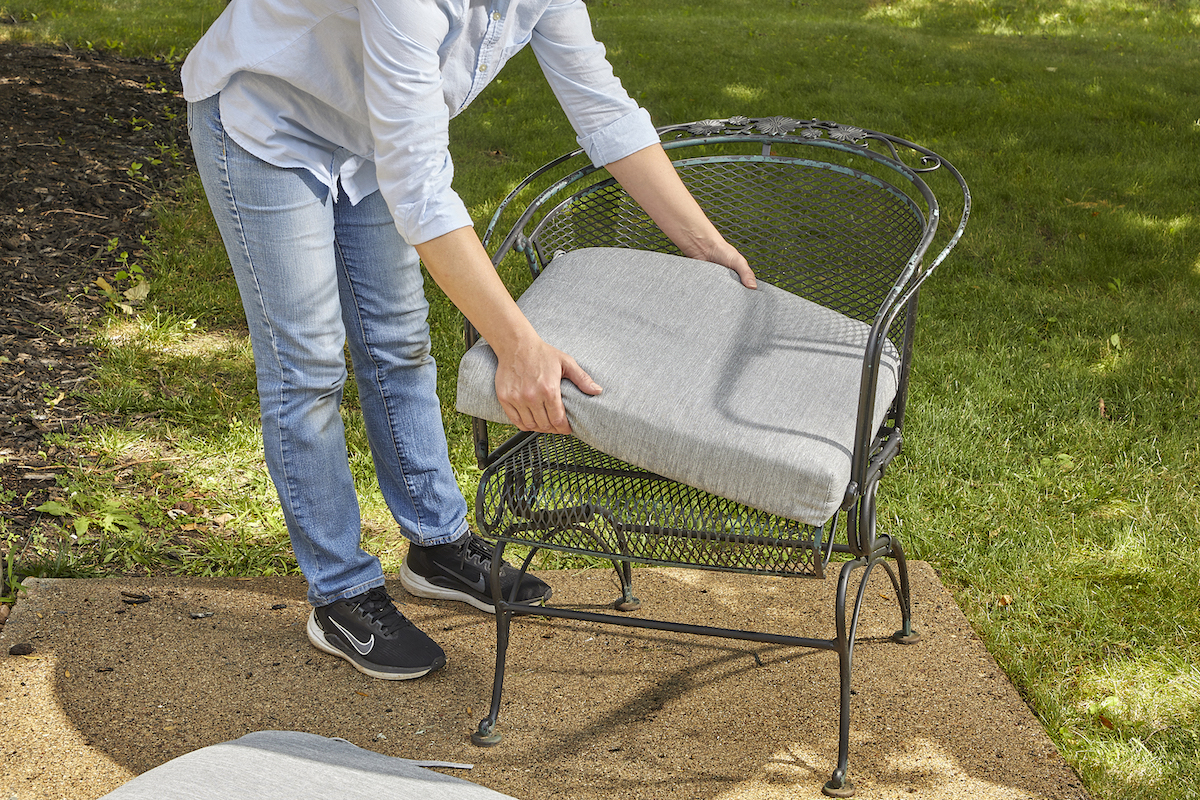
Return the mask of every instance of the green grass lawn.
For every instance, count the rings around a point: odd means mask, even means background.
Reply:
[[[953,161],[971,184],[976,206],[965,240],[925,290],[904,453],[881,491],[881,527],[902,534],[914,556],[934,563],[984,640],[1097,798],[1200,798],[1200,371],[1195,353],[1200,328],[1200,3],[1121,0],[802,2],[795,0],[614,0],[588,4],[619,76],[659,123],[732,115],[818,117],[885,131],[931,146]],[[161,232],[145,267],[152,276],[150,301],[135,319],[116,315],[95,334],[106,355],[90,397],[97,407],[116,413],[160,412],[135,426],[92,430],[89,446],[109,464],[141,461],[116,489],[116,472],[73,471],[64,521],[89,527],[79,542],[47,533],[23,552],[17,569],[83,574],[142,568],[200,574],[270,573],[295,569],[259,453],[252,369],[234,289],[202,198],[192,182],[180,203],[160,208]],[[482,225],[507,189],[538,164],[574,146],[574,138],[527,52],[452,127],[459,190]],[[0,28],[0,35],[120,47],[127,53],[179,57],[223,4],[88,4],[63,0],[21,0],[0,10],[27,23]],[[452,410],[454,366],[462,349],[458,314],[432,289],[434,333],[453,459],[468,497],[477,479],[466,425]],[[378,497],[352,394],[346,403],[354,467],[362,490],[368,543],[393,570],[404,547]],[[170,519],[165,511],[185,497],[198,516]],[[167,400],[149,390],[163,383],[182,387]]]

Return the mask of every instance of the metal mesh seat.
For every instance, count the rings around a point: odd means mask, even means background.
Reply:
[[[493,515],[477,521],[483,530],[508,542],[639,563],[775,575],[819,575],[823,570],[820,530],[749,508],[618,461],[567,435],[530,435],[492,470],[482,485],[478,509]]]
[[[821,579],[837,566],[836,638],[824,639],[761,631],[737,631],[551,606],[532,609],[497,596],[497,660],[491,710],[471,739],[478,745],[495,745],[511,617],[530,614],[812,647],[838,652],[841,688],[838,767],[822,791],[833,796],[851,796],[854,786],[847,780],[851,670],[854,634],[868,576],[877,565],[889,574],[899,602],[898,642],[914,643],[905,555],[896,537],[875,532],[875,498],[881,476],[900,449],[919,288],[960,239],[970,210],[970,193],[957,170],[934,152],[893,136],[827,122],[736,117],[664,127],[659,131],[682,179],[722,233],[746,256],[760,279],[870,326],[858,395],[835,399],[857,416],[849,480],[840,510],[819,527],[780,517],[680,483],[622,461],[569,436],[519,433],[492,450],[488,422],[474,419],[475,448],[483,472],[476,501],[476,520],[481,532],[497,541],[500,554],[510,543],[530,547],[524,570],[542,548],[611,560],[623,586],[614,608],[633,613],[641,603],[632,593],[633,563]],[[508,229],[493,250],[497,266],[513,252],[523,255],[534,279],[556,254],[597,246],[679,253],[645,213],[604,171],[593,168],[577,150],[536,170],[501,203],[483,240],[490,246],[502,224]],[[900,354],[898,390],[880,425],[873,405],[883,353]],[[952,207],[944,212],[929,182],[934,178]],[[857,577],[857,600],[848,613],[847,594]],[[478,338],[468,323],[468,346]],[[940,227],[943,215],[952,216],[952,224]]]

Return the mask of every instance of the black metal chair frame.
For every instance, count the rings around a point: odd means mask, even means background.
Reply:
[[[909,580],[904,552],[896,536],[876,532],[876,498],[879,481],[901,446],[919,288],[961,238],[970,210],[970,192],[958,170],[932,150],[890,135],[836,123],[780,117],[734,118],[665,126],[658,130],[682,177],[728,239],[745,253],[761,278],[872,325],[864,355],[851,476],[841,508],[825,526],[813,528],[732,503],[612,459],[573,438],[522,432],[491,450],[487,422],[473,420],[476,454],[483,473],[476,502],[476,520],[483,534],[497,540],[498,555],[511,543],[531,548],[519,567],[523,574],[542,547],[603,558],[613,563],[623,590],[614,608],[628,613],[641,605],[632,592],[632,562],[761,574],[824,577],[832,559],[842,560],[836,592],[836,638],[827,639],[768,632],[734,630],[551,606],[528,607],[496,594],[497,650],[491,709],[471,740],[485,747],[500,742],[497,726],[512,616],[529,614],[827,650],[838,653],[840,677],[839,753],[836,769],[822,790],[829,796],[848,797],[855,791],[848,775],[852,652],[868,579],[876,565],[886,570],[897,596],[902,625],[892,638],[907,645],[920,639],[912,625]],[[488,247],[502,221],[521,211],[493,253],[496,266],[512,251],[524,255],[534,279],[556,252],[587,246],[614,246],[678,252],[618,186],[576,150],[535,170],[500,203],[483,238]],[[889,341],[901,358],[898,390],[883,425],[876,431],[870,425],[881,356]],[[943,212],[925,178],[940,174],[955,202],[950,230],[938,234]],[[891,208],[856,207],[859,191]],[[842,247],[828,266],[829,252],[805,255],[834,242]],[[494,562],[492,585],[498,587],[499,557]],[[466,324],[468,348],[478,335]],[[808,208],[833,196],[834,206]],[[859,241],[875,229],[876,243]],[[847,613],[847,598],[854,591],[853,612]],[[549,183],[529,201],[517,201]],[[925,263],[935,242],[940,249]],[[861,569],[856,591],[850,584]]]

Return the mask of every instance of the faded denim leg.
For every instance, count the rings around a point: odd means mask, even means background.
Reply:
[[[456,540],[467,533],[467,507],[450,464],[437,390],[437,376],[427,321],[428,307],[417,252],[403,241],[379,191],[352,205],[343,199],[334,208],[342,312],[368,438],[381,491],[392,515],[410,540],[424,547]]]
[[[334,203],[325,187],[304,169],[279,169],[246,152],[227,135],[220,122],[218,96],[189,106],[189,126],[201,178],[236,276],[254,350],[266,463],[278,493],[297,560],[309,584],[309,602],[318,606],[357,595],[385,582],[378,559],[362,550],[359,511],[339,409],[347,373],[344,352],[348,333],[371,447],[384,496],[406,536],[419,543],[435,544],[456,539],[466,531],[465,505],[450,468],[435,389],[435,367],[431,358],[421,275],[414,250],[403,243],[387,215],[378,193],[352,207],[346,198]]]

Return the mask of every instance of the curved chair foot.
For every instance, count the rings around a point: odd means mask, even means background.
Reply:
[[[619,598],[614,604],[614,608],[619,611],[626,612],[631,612],[640,609],[641,605],[640,599],[631,596]]]
[[[855,787],[849,780],[843,780],[838,786],[834,786],[832,780],[823,785],[822,792],[826,796],[838,798],[846,798],[853,797],[855,793]]]
[[[908,631],[902,630],[896,631],[892,636],[892,640],[898,643],[906,645],[915,644],[922,640],[922,635],[915,630],[909,629]]]
[[[485,719],[480,722],[479,729],[472,733],[470,738],[473,745],[480,747],[491,747],[499,744],[502,739],[502,735],[495,731],[495,725]]]

